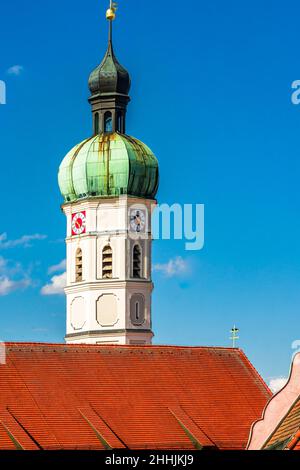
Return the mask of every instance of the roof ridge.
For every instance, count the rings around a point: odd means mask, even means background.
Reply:
[[[61,347],[70,349],[77,348],[87,348],[94,349],[98,348],[103,349],[140,349],[144,350],[151,349],[153,350],[158,349],[164,349],[187,350],[216,350],[232,352],[238,353],[243,355],[247,360],[254,370],[257,372],[245,354],[241,349],[237,348],[217,346],[195,346],[173,345],[168,345],[164,344],[158,345],[123,345],[115,344],[117,345],[109,344],[71,344],[61,343],[27,342],[22,342],[4,341],[5,347],[36,347],[34,346],[43,347]],[[263,380],[260,375],[261,380]]]

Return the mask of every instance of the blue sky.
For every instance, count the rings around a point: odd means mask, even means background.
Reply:
[[[114,36],[115,50],[120,61],[130,71],[133,83],[128,118],[128,133],[146,142],[159,157],[161,177],[158,201],[170,203],[204,203],[206,209],[205,232],[205,248],[198,252],[186,252],[183,241],[155,241],[154,263],[169,266],[177,259],[189,268],[168,276],[164,269],[153,272],[155,285],[153,314],[156,343],[229,346],[229,330],[235,322],[240,329],[240,345],[265,379],[287,375],[292,353],[291,343],[300,338],[300,197],[299,192],[300,162],[299,153],[300,107],[291,104],[291,83],[300,78],[298,2],[218,0],[184,2],[177,0],[120,0]],[[106,48],[107,26],[104,17],[107,0],[25,2],[16,0],[1,5],[1,59],[0,78],[7,84],[7,105],[0,106],[1,158],[0,285],[0,338],[4,340],[62,342],[65,330],[65,297],[58,295],[44,296],[40,290],[50,282],[52,276],[63,272],[63,267],[50,269],[64,260],[65,219],[60,210],[61,199],[57,185],[57,170],[62,158],[71,147],[91,134],[91,116],[88,102],[87,80],[90,71],[101,60]]]

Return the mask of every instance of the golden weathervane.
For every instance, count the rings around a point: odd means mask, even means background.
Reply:
[[[113,0],[110,0],[110,6],[106,13],[106,16],[107,20],[111,21],[115,20],[116,17],[117,3],[113,2]]]

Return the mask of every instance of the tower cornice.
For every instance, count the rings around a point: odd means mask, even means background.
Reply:
[[[92,282],[85,282],[69,285],[64,289],[66,294],[74,294],[87,291],[88,290],[107,291],[107,289],[127,289],[138,290],[142,286],[148,285],[152,293],[154,286],[152,280],[146,279],[133,280],[131,279],[125,280],[113,279],[108,280],[101,280],[101,284],[99,284],[99,280]]]

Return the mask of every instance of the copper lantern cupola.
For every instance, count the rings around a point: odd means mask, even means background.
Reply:
[[[94,134],[111,133],[118,132],[125,135],[126,129],[126,113],[127,105],[130,100],[129,93],[131,82],[129,74],[125,68],[119,63],[114,53],[112,41],[112,18],[109,21],[109,34],[108,47],[105,56],[101,63],[91,74],[89,78],[89,87],[91,94],[89,101],[92,107]]]

